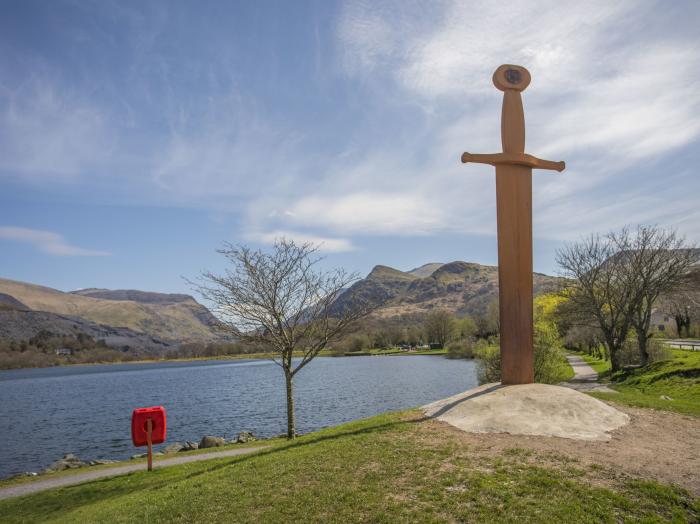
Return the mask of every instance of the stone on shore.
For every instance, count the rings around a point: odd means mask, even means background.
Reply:
[[[180,442],[177,442],[170,444],[165,447],[160,451],[164,454],[169,454],[176,453],[184,449],[184,447]]]
[[[90,466],[113,464],[117,462],[116,460],[104,459],[95,459],[97,460],[92,460],[87,464]]]
[[[190,441],[186,441],[186,442],[183,447],[178,451],[183,452],[184,452],[196,450],[199,448],[199,444],[195,442]]]
[[[545,384],[503,385],[495,383],[484,385],[454,396],[424,406],[423,410],[426,415],[448,423],[466,432],[479,433],[503,433],[557,437],[582,440],[607,440],[611,438],[609,432],[627,424],[630,420],[628,415],[593,397],[569,388]]]
[[[252,432],[244,431],[239,433],[235,441],[237,443],[244,443],[256,441],[257,439]]]
[[[73,469],[82,467],[87,466],[87,464],[71,453],[67,453],[63,458],[56,461],[49,466],[44,470],[44,473],[51,472],[55,472],[62,471],[68,469]]]
[[[223,446],[227,443],[223,437],[207,436],[203,436],[199,444],[199,449]]]

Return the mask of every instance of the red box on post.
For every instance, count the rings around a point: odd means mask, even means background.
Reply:
[[[135,409],[132,414],[132,422],[131,427],[132,439],[134,446],[143,446],[147,445],[147,422],[150,418],[152,422],[152,444],[159,444],[165,441],[166,437],[166,412],[163,406],[153,406],[155,407],[139,408]]]

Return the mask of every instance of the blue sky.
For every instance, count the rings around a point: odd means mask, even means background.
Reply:
[[[190,291],[181,276],[193,278],[201,269],[221,269],[222,261],[215,251],[225,240],[264,247],[280,236],[323,243],[327,264],[365,273],[378,263],[407,270],[427,262],[459,260],[496,263],[494,175],[488,166],[460,165],[461,152],[499,152],[501,93],[491,85],[491,72],[503,62],[528,66],[534,80],[524,94],[528,153],[568,163],[564,174],[542,171],[534,173],[535,270],[553,273],[556,247],[590,233],[642,222],[676,228],[691,241],[700,241],[700,47],[698,2],[509,1],[371,2],[187,2],[29,1],[3,1],[0,36],[0,276],[39,283],[66,290],[87,287],[130,288],[175,292]]]

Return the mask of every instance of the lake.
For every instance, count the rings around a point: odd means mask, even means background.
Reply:
[[[166,444],[186,440],[199,441],[204,434],[234,438],[240,431],[252,431],[256,436],[267,437],[286,432],[286,411],[284,381],[282,369],[270,360],[209,361],[77,366],[0,371],[0,478],[24,471],[39,471],[69,451],[84,460],[101,459],[123,459],[146,450],[132,447],[130,436],[130,419],[133,408],[160,405],[167,409],[168,433]],[[477,386],[475,363],[470,360],[448,360],[442,356],[318,357],[295,376],[295,394],[298,432],[305,433],[384,412],[416,407]]]

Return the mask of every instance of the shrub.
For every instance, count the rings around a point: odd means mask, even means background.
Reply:
[[[466,338],[459,340],[453,341],[447,344],[447,359],[470,359],[474,357],[474,344],[472,339]]]
[[[500,381],[500,347],[489,345],[485,341],[481,340],[476,345],[474,353],[478,359],[477,366],[477,377],[480,384],[482,384]]]
[[[535,321],[533,342],[534,350],[534,368],[535,382],[553,384],[566,380],[569,374],[568,366],[561,348],[561,340],[555,324],[548,319],[540,317]],[[496,346],[476,347],[475,354],[479,360],[477,367],[477,374],[480,384],[501,381],[500,372],[500,348]]]

